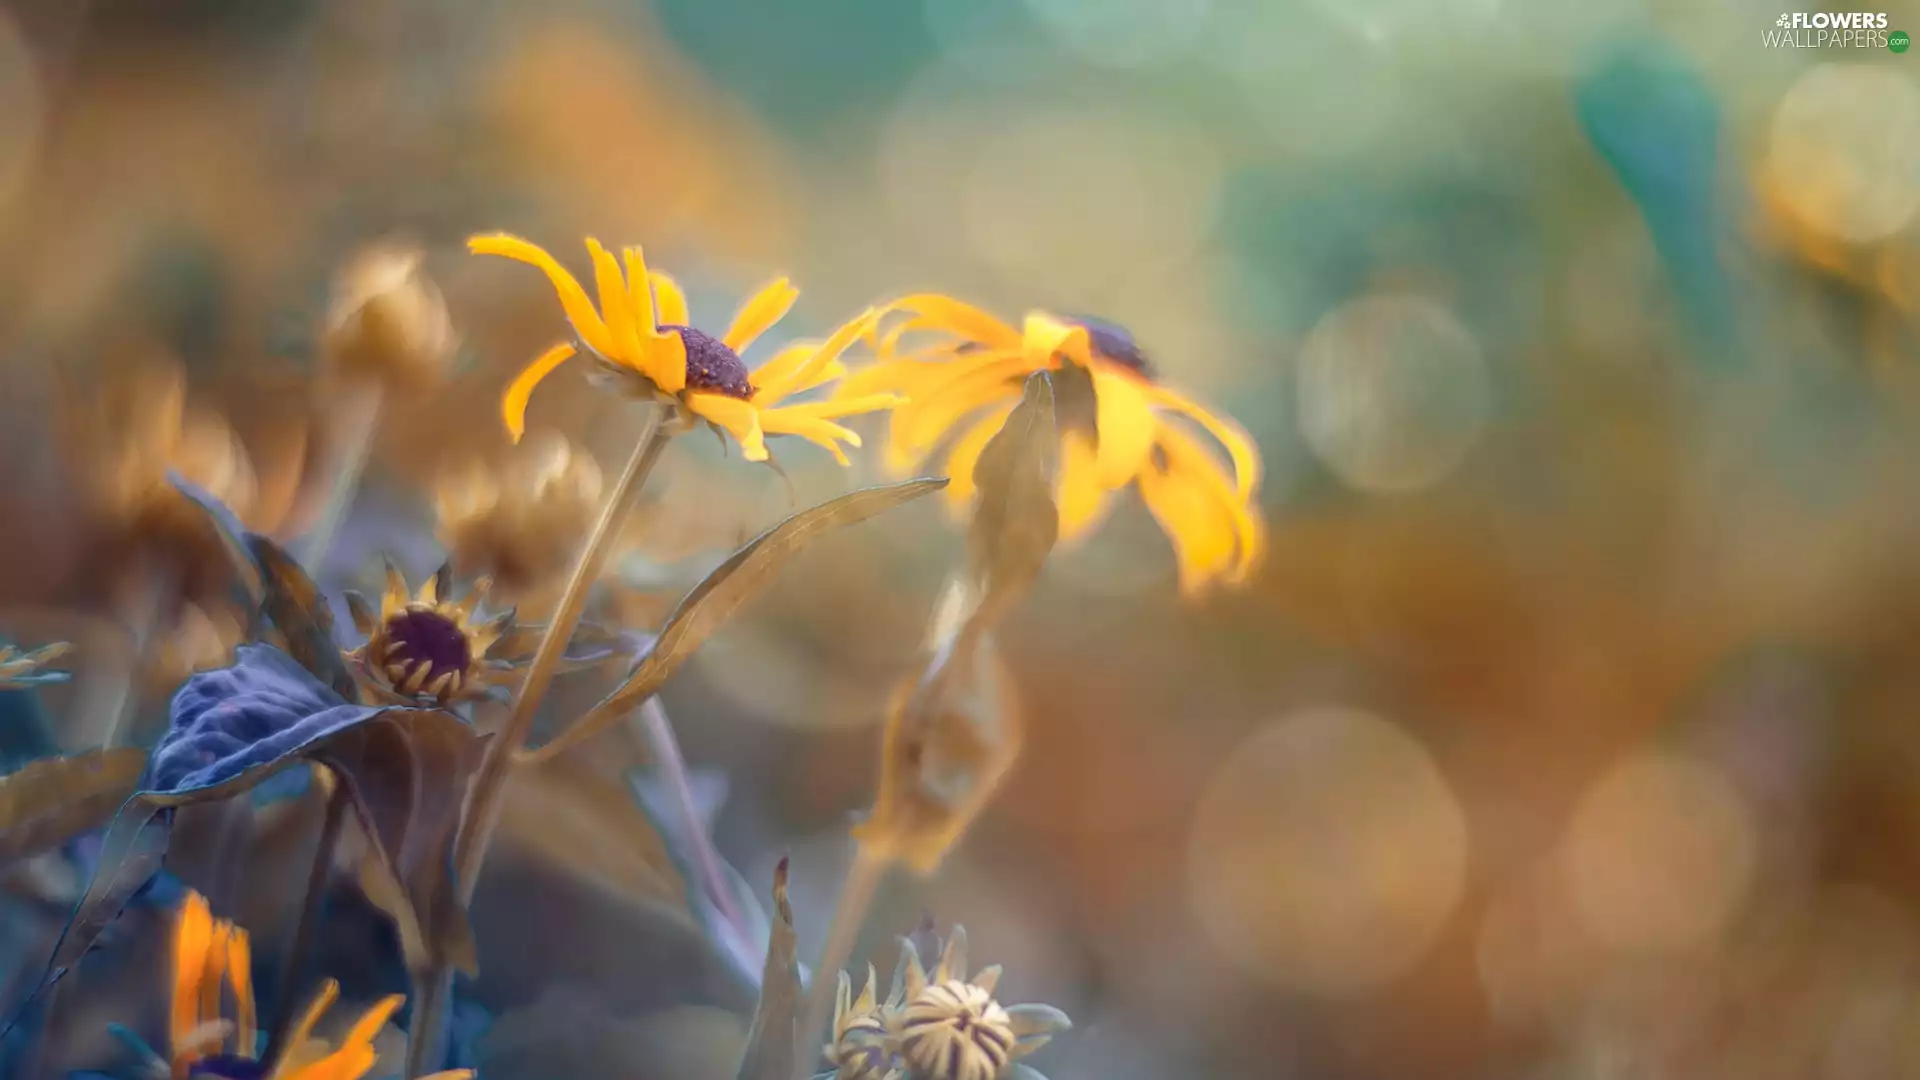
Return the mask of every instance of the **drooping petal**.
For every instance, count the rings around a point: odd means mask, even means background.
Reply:
[[[1171,469],[1147,468],[1137,479],[1143,500],[1168,537],[1175,551],[1181,591],[1190,596],[1203,592],[1212,581],[1228,573],[1234,561],[1237,539],[1233,522],[1226,509],[1201,486],[1191,482],[1182,472]]]
[[[783,318],[798,298],[799,292],[785,277],[768,283],[759,290],[743,305],[722,337],[722,341],[736,352],[742,352],[769,328]]]
[[[200,1016],[203,1023],[221,1019],[221,1001],[228,964],[228,945],[232,926],[223,920],[215,920],[204,960],[204,967],[200,982]]]
[[[632,368],[641,367],[641,344],[638,334],[632,295],[622,277],[619,263],[596,239],[589,237],[586,241],[594,266],[601,310],[614,346],[614,352],[604,354],[606,358]]]
[[[841,465],[845,466],[851,463],[839,443],[844,443],[857,448],[862,444],[857,432],[828,420],[799,414],[797,408],[776,408],[760,412],[760,421],[765,435],[783,434],[799,436],[829,451]]]
[[[1266,542],[1264,519],[1245,497],[1236,490],[1216,456],[1197,440],[1176,427],[1162,425],[1158,437],[1161,452],[1166,455],[1169,474],[1212,500],[1230,523],[1235,543],[1235,554],[1228,580],[1237,582],[1245,579],[1263,556]]]
[[[712,422],[732,435],[741,445],[744,459],[751,462],[765,461],[768,456],[760,420],[760,411],[751,403],[724,395],[695,392],[683,395],[683,400],[691,412]]]
[[[563,363],[575,355],[576,349],[570,344],[562,343],[552,347],[536,359],[518,374],[502,397],[502,417],[511,439],[517,443],[523,437],[525,430],[525,416],[533,389]]]
[[[1089,332],[1084,326],[1064,322],[1044,313],[1035,312],[1026,315],[1022,337],[1022,348],[1031,370],[1041,370],[1052,366],[1055,356],[1061,355],[1084,368],[1092,368]]]
[[[1147,388],[1148,395],[1154,403],[1191,419],[1205,429],[1228,453],[1234,468],[1236,491],[1244,498],[1250,497],[1260,483],[1262,466],[1257,446],[1246,432],[1222,414],[1214,413],[1188,398],[1164,386],[1152,385]]]
[[[1019,348],[1022,341],[1022,332],[979,308],[942,294],[922,293],[903,297],[886,305],[882,311],[905,310],[923,317],[924,323],[917,328],[935,328],[945,330],[973,342],[996,348]]]
[[[1092,370],[1095,398],[1099,483],[1108,490],[1117,490],[1130,482],[1146,463],[1158,425],[1141,380],[1129,373],[1113,370],[1105,365],[1096,365]]]
[[[945,491],[949,506],[957,512],[964,511],[971,503],[977,488],[974,477],[974,470],[985,447],[1001,429],[1015,405],[1010,403],[992,408],[969,426],[953,443],[948,455],[945,473],[949,478],[949,484]]]
[[[677,331],[661,331],[660,324],[676,322],[657,314],[653,284],[659,276],[647,268],[642,247],[632,246],[623,250],[627,279],[628,294],[636,335],[639,340],[636,367],[665,394],[676,394],[685,388],[685,346]],[[680,297],[680,307],[684,309],[684,296]],[[684,310],[679,313],[684,319]]]
[[[1021,379],[1032,371],[1024,357],[1016,356],[973,366],[954,365],[959,369],[956,377],[919,390],[908,404],[896,408],[891,418],[888,460],[892,467],[904,469],[923,456],[943,434],[970,413],[984,405],[1017,397],[1021,390]]]
[[[236,1000],[237,1008],[236,1049],[243,1056],[252,1056],[257,1050],[257,1009],[250,976],[251,970],[250,940],[246,931],[236,928],[230,932],[228,940],[228,979]]]
[[[580,283],[545,250],[521,238],[505,234],[470,236],[468,246],[471,253],[496,255],[534,265],[546,273],[557,292],[564,311],[582,339],[590,348],[609,356],[613,355],[613,338]]]
[[[648,375],[662,392],[668,394],[680,394],[686,387],[687,366],[685,341],[676,329],[663,332],[648,343],[646,348]]]
[[[188,892],[177,915],[173,953],[173,991],[169,1026],[170,1052],[177,1058],[185,1050],[192,1033],[201,1025],[201,984],[206,968],[206,957],[211,946],[214,927],[208,903],[198,892]]]
[[[275,1069],[276,1073],[293,1061],[312,1060],[310,1045],[313,1041],[313,1033],[320,1019],[337,1000],[339,991],[338,983],[331,979],[327,979],[294,1026],[289,1030],[284,1053],[289,1061]],[[294,1070],[293,1075],[298,1076],[299,1072]]]
[[[1100,484],[1096,451],[1088,439],[1080,432],[1068,432],[1062,438],[1059,466],[1058,497],[1060,520],[1059,538],[1064,543],[1083,537],[1098,523],[1109,504],[1109,494]]]
[[[689,306],[683,289],[673,277],[661,271],[652,271],[639,280],[651,280],[656,310],[656,319],[659,324],[674,325],[690,325]]]

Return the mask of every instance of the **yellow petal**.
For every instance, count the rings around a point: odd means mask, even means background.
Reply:
[[[895,360],[869,366],[844,378],[834,389],[834,396],[858,396],[881,391],[895,391],[912,395],[924,386],[952,377],[956,371],[955,365],[941,360]]]
[[[855,398],[836,398],[820,401],[779,407],[777,411],[788,414],[823,419],[831,419],[872,412],[895,407],[910,400],[898,394],[877,393]]]
[[[546,273],[557,292],[563,309],[579,335],[591,349],[610,356],[614,353],[613,339],[579,282],[545,250],[523,239],[505,234],[470,236],[468,246],[471,253],[496,255],[534,265]]]
[[[844,443],[857,448],[862,444],[857,433],[843,426],[818,417],[799,414],[799,408],[777,408],[761,411],[760,418],[762,429],[766,435],[786,434],[798,436],[829,451],[841,465],[845,466],[851,463],[840,444]]]
[[[1158,433],[1158,443],[1167,460],[1167,472],[1173,481],[1189,486],[1213,502],[1229,524],[1234,542],[1233,564],[1228,580],[1243,581],[1257,565],[1264,553],[1266,538],[1265,519],[1249,500],[1235,489],[1215,455],[1193,437],[1175,427],[1163,425]]]
[[[213,923],[206,898],[196,892],[188,892],[178,913],[173,945],[173,992],[170,1017],[170,1045],[176,1055],[182,1050],[188,1037],[202,1023],[201,1002],[201,984],[206,968],[206,956],[211,946]]]
[[[1149,468],[1139,476],[1139,487],[1144,501],[1169,538],[1175,551],[1181,591],[1190,596],[1202,592],[1213,580],[1226,572],[1233,560],[1235,545],[1233,529],[1217,501],[1208,498],[1204,491],[1176,475]]]
[[[1085,327],[1064,322],[1044,313],[1035,313],[1026,316],[1022,338],[1022,347],[1032,371],[1053,367],[1055,356],[1064,354],[1067,358],[1085,368],[1091,367],[1089,334]]]
[[[215,919],[209,939],[209,947],[205,953],[204,966],[200,984],[200,1015],[203,1023],[221,1019],[221,1000],[228,960],[228,942],[232,924]]]
[[[237,1051],[241,1056],[252,1057],[257,1048],[257,1013],[250,975],[250,940],[246,931],[235,928],[229,935],[227,975],[237,1003]]]
[[[684,291],[674,278],[663,272],[655,271],[650,273],[657,310],[656,318],[659,324],[684,326],[690,324],[689,308]]]
[[[689,411],[712,422],[728,432],[741,444],[744,459],[751,462],[765,461],[768,456],[760,420],[760,411],[751,403],[720,394],[693,392],[682,396]]]
[[[1109,503],[1108,493],[1099,484],[1097,456],[1093,446],[1085,436],[1077,432],[1069,432],[1062,437],[1059,466],[1058,497],[1060,520],[1060,541],[1069,542],[1084,536],[1098,523]]]
[[[755,402],[771,402],[792,392],[788,387],[798,373],[821,347],[824,342],[809,340],[793,342],[781,349],[763,365],[753,370],[750,380],[755,389],[754,398]]]
[[[1222,414],[1216,414],[1178,393],[1163,386],[1149,385],[1146,392],[1154,403],[1190,418],[1202,427],[1226,449],[1233,464],[1235,477],[1235,489],[1242,498],[1250,497],[1261,482],[1262,466],[1257,446],[1245,431]]]
[[[590,236],[586,241],[594,266],[601,309],[614,345],[615,352],[604,354],[608,359],[636,369],[642,368],[643,362],[641,343],[638,335],[634,305],[626,283],[621,276],[620,267],[611,253]]]
[[[319,992],[310,1003],[300,1019],[288,1033],[286,1047],[283,1054],[289,1057],[303,1057],[305,1047],[311,1042],[313,1032],[320,1019],[338,998],[339,985],[331,978],[323,983]],[[275,1080],[291,1080],[295,1077],[305,1080],[304,1071],[312,1066],[294,1070],[285,1078],[279,1076],[280,1068],[276,1065]]]
[[[759,336],[785,316],[797,299],[798,291],[787,278],[779,278],[764,286],[742,306],[722,338],[723,342],[737,352],[744,352]]]
[[[502,397],[502,418],[512,441],[518,443],[525,433],[525,416],[532,392],[538,384],[574,354],[576,350],[571,344],[563,343],[554,346],[537,358],[517,375]]]
[[[685,389],[687,365],[684,339],[677,330],[670,330],[663,333],[647,344],[648,365],[648,375],[662,392],[668,394],[679,394]]]
[[[986,446],[1001,429],[1015,405],[1010,402],[993,408],[972,424],[954,441],[948,455],[945,472],[949,479],[946,495],[950,507],[957,512],[964,511],[971,503],[977,488],[974,473],[978,460]]]
[[[1018,330],[981,309],[942,294],[925,293],[910,295],[891,302],[883,310],[905,310],[924,317],[924,327],[942,329],[971,341],[997,348],[1015,348],[1020,346],[1023,337]]]
[[[809,388],[819,384],[819,372],[836,363],[846,350],[868,333],[877,320],[880,312],[869,308],[836,330],[829,338],[809,355],[802,356],[792,369],[762,376],[765,366],[755,375],[756,403],[772,404],[804,387]]]
[[[342,1047],[357,1046],[370,1046],[392,1017],[405,1002],[405,995],[391,995],[374,1004],[355,1024],[341,1044]]]
[[[1150,405],[1143,382],[1131,373],[1116,371],[1105,365],[1098,365],[1091,370],[1096,402],[1096,422],[1099,483],[1108,490],[1117,490],[1130,482],[1146,463],[1159,425]]]
[[[657,333],[659,324],[662,320],[656,315],[654,299],[655,292],[647,287],[648,283],[655,282],[658,275],[649,271],[645,263],[643,249],[638,246],[630,246],[623,249],[623,256],[626,272],[626,281],[630,306],[637,334],[650,335]]]
[[[684,390],[686,373],[684,342],[677,331],[660,331],[660,323],[674,321],[661,318],[656,311],[654,289],[647,286],[665,276],[648,270],[641,247],[634,246],[623,249],[635,334],[639,340],[636,367],[665,394],[676,394]]]
[[[1020,379],[1031,371],[1024,356],[969,367],[957,364],[957,377],[916,391],[909,403],[894,409],[890,430],[890,454],[910,458],[922,455],[948,430],[972,411],[988,403],[1018,396],[1021,390]]]

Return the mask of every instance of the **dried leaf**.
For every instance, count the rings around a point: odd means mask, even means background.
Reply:
[[[289,655],[348,702],[360,702],[359,688],[344,660],[335,635],[332,609],[310,576],[294,558],[268,538],[257,534],[248,534],[244,542],[260,568],[264,595],[262,608],[268,620],[284,635]]]
[[[776,914],[769,941],[761,986],[761,995],[749,1033],[747,1049],[736,1076],[738,1080],[791,1080],[795,1067],[797,1012],[802,992],[797,957],[797,939],[787,890],[789,862],[784,856],[775,869],[773,892]]]
[[[853,492],[792,516],[743,547],[709,575],[684,598],[662,628],[653,646],[632,670],[623,685],[600,702],[581,719],[539,749],[518,753],[517,760],[546,761],[600,733],[661,688],[679,666],[747,601],[760,592],[805,545],[825,532],[857,523],[946,487],[946,478],[924,478]]]
[[[1046,372],[1037,372],[1025,384],[1022,400],[982,452],[974,472],[978,495],[967,538],[967,573],[973,581],[973,621],[978,629],[995,624],[1033,586],[1058,539],[1059,517],[1053,494],[1059,449],[1052,382]]]
[[[0,779],[0,864],[33,856],[55,848],[84,833],[105,827],[136,787],[147,764],[146,752],[136,747],[119,747],[36,761]]]
[[[125,802],[109,827],[95,872],[37,984],[9,1021],[9,1030],[30,1003],[89,953],[104,930],[160,869],[177,808],[246,794],[279,773],[310,760],[330,766],[346,790],[365,834],[377,844],[396,881],[427,890],[415,895],[416,915],[429,930],[425,940],[441,943],[457,958],[461,941],[470,941],[463,911],[441,907],[431,864],[450,864],[449,816],[457,814],[484,737],[458,718],[440,711],[345,703],[283,653],[264,645],[241,646],[235,665],[194,675],[174,698],[172,726],[156,748],[140,790]]]

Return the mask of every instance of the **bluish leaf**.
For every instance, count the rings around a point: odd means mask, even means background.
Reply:
[[[308,572],[289,554],[264,536],[249,533],[244,542],[261,570],[264,615],[285,638],[290,656],[343,699],[356,704],[361,700],[358,684],[347,667],[336,637],[332,608]]]

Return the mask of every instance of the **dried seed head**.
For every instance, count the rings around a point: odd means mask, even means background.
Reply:
[[[364,248],[343,266],[335,282],[333,299],[321,336],[322,351],[333,371],[355,380],[371,379],[396,388],[421,389],[433,386],[444,376],[455,351],[456,337],[442,293],[422,271],[423,251],[409,244],[390,240]]]
[[[581,539],[589,530],[601,501],[602,475],[593,457],[555,435],[530,437],[516,448],[514,458],[503,468],[493,469],[476,462],[444,479],[436,491],[437,534],[461,574],[486,574],[500,594],[520,600],[554,583],[568,570]]]

